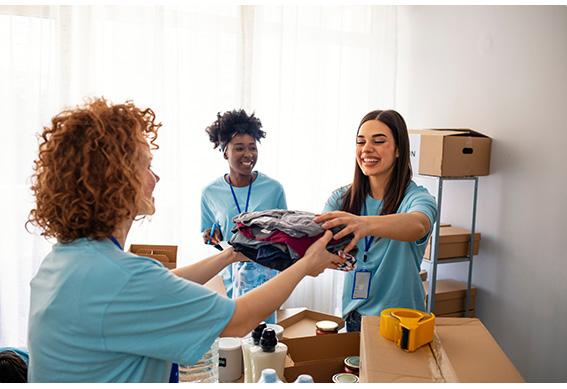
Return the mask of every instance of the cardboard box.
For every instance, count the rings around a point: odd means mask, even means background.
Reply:
[[[216,292],[220,295],[224,297],[227,297],[226,286],[225,288],[224,282],[222,276],[218,275],[216,275],[203,285],[204,286]]]
[[[316,330],[315,323],[322,320],[328,320],[336,322],[339,326],[339,330],[344,327],[344,321],[342,318],[325,313],[302,308],[295,311],[290,315],[285,316],[278,314],[277,323],[285,328],[282,336],[284,340],[287,339],[305,337],[311,337],[316,335]]]
[[[491,335],[478,319],[464,318],[436,318],[436,328],[433,342],[416,350],[412,353],[405,352],[392,342],[382,337],[379,332],[380,317],[375,316],[362,316],[360,355],[361,357],[360,382],[371,382],[524,382],[522,377]]]
[[[166,267],[170,269],[175,269],[177,264],[177,246],[167,245],[155,245],[135,244],[131,244],[129,251],[137,255],[148,257],[155,259],[159,261]]]
[[[469,255],[470,239],[470,231],[459,227],[454,227],[450,225],[440,225],[438,252],[438,260],[468,256]],[[479,242],[481,238],[481,234],[475,231],[475,239],[473,251],[474,255],[477,255],[479,250]],[[423,257],[430,260],[431,254],[431,244],[432,238],[430,238]]]
[[[426,129],[424,130],[409,130],[410,146],[410,158],[414,174],[448,177],[463,176],[484,176],[489,174],[491,147],[492,140],[487,136],[469,129]]]
[[[287,364],[284,370],[284,377],[287,382],[292,382],[301,374],[307,374],[311,375],[316,383],[328,383],[332,382],[332,376],[337,373],[344,372],[344,359],[349,356],[360,355],[360,332],[351,332],[345,333],[324,335],[290,339],[282,341],[288,346],[288,357],[286,361]]]
[[[439,279],[436,283],[436,289],[433,313],[438,316],[457,315],[464,315],[466,300],[466,295],[467,283],[451,279]],[[476,294],[477,290],[475,287],[471,287],[471,306],[470,310],[475,311],[476,303]],[[429,284],[428,282],[423,282],[426,298],[426,302],[428,298]]]

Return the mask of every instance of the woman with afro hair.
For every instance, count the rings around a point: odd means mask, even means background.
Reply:
[[[254,114],[249,115],[241,109],[217,114],[217,118],[206,130],[213,145],[220,150],[228,164],[228,173],[216,179],[204,188],[201,199],[201,229],[205,243],[217,244],[221,241],[228,241],[232,237],[233,217],[243,212],[258,211],[270,209],[287,209],[286,199],[283,187],[279,182],[254,169],[258,159],[257,143],[265,136],[261,122]],[[228,295],[237,298],[257,285],[261,284],[274,277],[279,272],[251,262],[237,262],[223,271],[223,276]],[[253,275],[253,283],[247,282],[243,272]],[[275,323],[275,313],[265,320],[269,323]],[[213,236],[209,236],[213,225],[215,225]]]

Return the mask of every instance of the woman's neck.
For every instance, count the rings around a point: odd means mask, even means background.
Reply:
[[[370,193],[373,198],[377,200],[383,200],[385,192],[389,179],[389,175],[381,175],[379,176],[369,176]]]
[[[120,244],[123,249],[125,248],[125,243],[130,229],[133,222],[133,220],[128,220],[118,225],[112,233],[112,235]]]
[[[230,179],[230,183],[235,187],[243,187],[248,186],[255,176],[254,172],[248,175],[244,175],[237,173],[233,171],[230,171],[229,175],[227,178],[227,182],[229,178]]]

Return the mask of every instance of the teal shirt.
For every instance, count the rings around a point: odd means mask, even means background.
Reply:
[[[425,311],[425,296],[419,273],[423,255],[437,215],[437,208],[435,199],[425,188],[410,181],[406,189],[404,196],[397,213],[421,212],[429,218],[431,228],[429,233],[419,241],[413,242],[398,241],[384,238],[380,239],[375,238],[367,254],[367,262],[363,263],[365,244],[364,238],[357,243],[357,269],[364,268],[372,272],[371,282],[368,299],[352,299],[353,284],[355,271],[346,272],[343,293],[343,317],[347,316],[350,312],[356,310],[362,315],[379,315],[382,310],[387,308],[402,307]],[[325,205],[324,211],[341,210],[342,196],[349,187],[345,186],[334,191]],[[367,196],[366,203],[369,215],[377,215],[383,201]]]
[[[172,361],[192,365],[206,352],[228,323],[235,309],[235,303],[204,287],[176,276],[157,261],[122,251],[109,240],[96,241],[87,239],[79,239],[69,244],[56,243],[41,265],[38,272],[31,282],[31,299],[28,336],[30,359],[28,378],[30,382],[168,382]]]
[[[220,227],[224,241],[228,241],[233,236],[232,229],[234,227],[233,218],[240,213],[233,198],[230,187],[223,175],[215,180],[203,189],[201,199],[201,231],[211,228],[214,222]],[[253,183],[249,202],[248,211],[261,211],[271,209],[287,209],[285,193],[282,185],[277,181],[258,171],[257,176]],[[223,277],[228,296],[232,296],[233,282],[233,273],[240,267],[240,263],[236,263],[231,266],[227,267]],[[233,187],[242,213],[245,209],[249,186],[244,187]],[[258,272],[263,272],[267,279],[273,278],[278,272],[254,263]]]

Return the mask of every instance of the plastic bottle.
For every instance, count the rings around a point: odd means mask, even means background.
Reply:
[[[306,374],[302,374],[298,376],[294,382],[295,383],[314,383],[312,376]]]
[[[255,345],[259,345],[259,344],[263,330],[267,327],[265,322],[260,322],[260,324],[252,331],[250,336],[242,340],[242,347],[244,370],[244,383],[253,383],[253,374],[251,366],[250,357],[250,348]]]
[[[218,383],[219,371],[218,337],[211,347],[195,365],[189,365],[179,364],[179,382],[215,383]]]
[[[271,368],[267,368],[262,370],[260,380],[259,378],[258,383],[283,383],[279,378],[275,370]]]
[[[257,382],[259,380],[262,370],[269,368],[274,369],[279,377],[283,377],[285,356],[286,358],[288,347],[282,343],[278,343],[274,329],[268,328],[263,330],[259,346],[252,346],[250,349],[250,358],[253,375],[253,382]]]
[[[279,273],[277,271],[258,264],[252,261],[242,262],[238,262],[233,264],[234,283],[233,298],[239,297],[261,285]],[[276,313],[274,312],[264,320],[268,323],[276,324]]]

